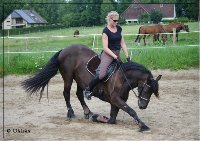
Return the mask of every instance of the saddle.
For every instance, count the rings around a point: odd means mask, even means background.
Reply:
[[[86,67],[87,71],[94,77],[97,73],[98,74],[100,70],[99,69],[99,65],[101,61],[101,60],[99,55],[96,55],[94,56],[90,59],[89,60],[87,63]],[[109,79],[113,74],[119,67],[115,61],[112,61],[112,62],[109,66],[107,70],[106,76],[103,78],[104,83],[105,82],[109,80]]]

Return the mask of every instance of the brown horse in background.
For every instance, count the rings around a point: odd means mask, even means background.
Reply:
[[[164,25],[162,26],[165,32],[168,33],[173,33],[173,28],[176,28],[176,39],[178,42],[178,33],[182,30],[187,31],[185,32],[189,32],[189,29],[188,25],[184,25],[183,23],[173,22],[171,23],[167,24],[169,25]],[[172,34],[169,35],[172,36]]]
[[[148,26],[141,26],[139,29],[138,34],[142,34],[140,35],[138,35],[135,41],[136,42],[138,41],[139,44],[142,37],[143,36],[144,41],[144,45],[146,45],[146,40],[145,42],[146,35],[149,35],[150,34],[154,36],[153,41],[153,42],[157,40],[159,34],[161,33],[165,33],[165,31],[162,26],[163,25],[152,25]],[[167,40],[167,36],[164,34],[162,34],[162,38],[163,44],[164,46]]]
[[[74,33],[74,37],[79,37],[80,33],[79,30],[75,30]]]
[[[110,103],[111,107],[110,118],[107,122],[111,124],[116,123],[116,118],[120,109],[121,109],[130,115],[139,127],[141,132],[145,131],[149,131],[151,129],[143,123],[137,114],[126,102],[129,96],[129,91],[137,87],[138,89],[138,96],[135,94],[138,99],[138,105],[140,109],[146,109],[150,100],[152,94],[154,93],[157,98],[159,96],[158,91],[159,87],[158,82],[161,77],[161,75],[154,79],[152,73],[142,65],[135,62],[128,62],[126,63],[118,64],[120,69],[115,72],[108,81],[102,82],[95,87],[93,91],[93,96],[97,97],[102,100]],[[70,98],[70,90],[74,79],[77,84],[77,89],[76,94],[84,111],[85,118],[89,118],[92,113],[86,104],[84,99],[83,92],[85,88],[94,77],[88,72],[86,65],[93,56],[98,55],[93,51],[87,47],[82,45],[73,45],[56,53],[42,69],[36,74],[30,78],[21,82],[24,89],[31,94],[40,91],[41,96],[44,89],[46,85],[47,85],[51,78],[55,76],[58,70],[59,70],[61,74],[64,81],[64,89],[63,93],[65,100],[67,108],[67,117],[72,119],[75,115],[71,105]],[[93,61],[93,66],[97,65]]]

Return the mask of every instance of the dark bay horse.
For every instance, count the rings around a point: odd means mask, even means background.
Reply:
[[[146,35],[149,35],[150,34],[154,36],[153,41],[153,42],[156,41],[159,36],[160,33],[165,33],[165,31],[162,26],[163,25],[152,25],[148,26],[141,26],[139,29],[138,34],[142,34],[140,35],[138,35],[135,41],[136,42],[138,41],[139,44],[142,37],[143,35],[144,45],[146,45],[146,40],[145,42]],[[166,43],[167,37],[165,34],[162,34],[162,37],[163,45]]]
[[[178,42],[178,33],[182,30],[187,31],[185,32],[189,32],[189,28],[188,25],[184,25],[183,23],[173,22],[171,23],[167,24],[169,25],[164,25],[162,26],[166,33],[173,33],[173,28],[177,29],[176,30],[176,39]],[[169,35],[172,36],[172,35],[173,34]]]
[[[141,132],[150,130],[150,128],[143,123],[134,110],[130,106],[126,104],[129,95],[129,91],[134,88],[138,87],[138,96],[136,95],[138,99],[138,105],[140,109],[146,109],[150,100],[152,94],[154,93],[157,98],[159,96],[158,91],[159,87],[158,82],[162,76],[160,75],[154,80],[152,73],[147,69],[143,66],[137,63],[131,62],[120,64],[120,69],[115,72],[110,78],[109,80],[98,85],[96,87],[93,91],[93,96],[97,97],[104,101],[109,102],[111,106],[110,117],[108,123],[112,124],[116,123],[116,118],[118,114],[119,109],[121,109],[129,114],[134,120],[139,127]],[[67,110],[67,117],[72,119],[75,115],[70,102],[70,91],[73,80],[75,80],[77,84],[77,89],[76,94],[84,110],[85,118],[89,118],[92,113],[86,104],[84,100],[83,91],[89,83],[93,77],[86,68],[87,61],[97,54],[87,47],[82,45],[71,45],[71,46],[60,51],[55,54],[43,68],[43,69],[28,79],[23,81],[22,85],[25,90],[31,94],[35,93],[40,91],[41,96],[45,87],[48,83],[52,77],[54,77],[59,69],[60,72],[64,81],[64,89],[63,94],[66,102]],[[104,91],[100,93],[99,90]]]

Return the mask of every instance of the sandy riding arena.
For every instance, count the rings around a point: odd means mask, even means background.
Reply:
[[[113,125],[93,122],[84,118],[83,111],[81,106],[76,96],[76,86],[74,82],[71,91],[71,100],[72,106],[76,115],[76,118],[70,121],[66,119],[66,108],[64,98],[62,93],[63,89],[63,83],[60,73],[51,79],[49,86],[49,95],[47,100],[46,88],[43,97],[39,103],[39,94],[29,97],[26,93],[20,86],[20,81],[28,78],[28,76],[5,76],[4,83],[4,135],[5,139],[16,140],[199,140],[199,80],[198,69],[193,70],[185,70],[177,71],[161,70],[151,71],[155,77],[159,74],[163,75],[162,79],[159,81],[160,87],[160,99],[156,99],[154,95],[152,97],[147,109],[141,111],[138,107],[136,98],[132,92],[130,92],[130,96],[127,102],[138,114],[139,117],[151,128],[151,132],[143,133],[138,132],[138,126],[134,123],[132,118],[121,110],[120,111],[117,118],[117,124]],[[109,117],[110,105],[93,97],[91,101],[85,100],[92,112],[101,114]],[[3,111],[2,93],[1,94],[1,114]],[[1,140],[3,137],[3,131],[1,127]],[[3,119],[2,114],[1,115],[1,126]],[[1,78],[1,90],[3,80]]]

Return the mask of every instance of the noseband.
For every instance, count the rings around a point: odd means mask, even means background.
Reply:
[[[141,96],[141,95],[143,92],[144,91],[145,92],[149,90],[151,86],[150,86],[146,83],[144,81],[143,85],[142,90],[139,94],[138,98],[146,101],[150,101],[150,99],[147,99]]]

